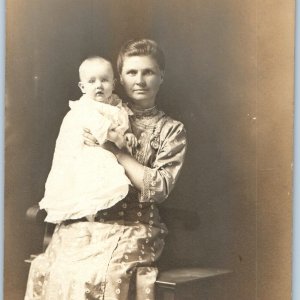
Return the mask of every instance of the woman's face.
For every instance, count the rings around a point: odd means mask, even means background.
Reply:
[[[161,84],[163,80],[163,73],[160,69],[155,59],[150,56],[130,56],[124,58],[122,71],[120,75],[121,83],[124,87],[127,94],[131,99],[134,104],[142,108],[149,108],[155,106],[155,99]]]

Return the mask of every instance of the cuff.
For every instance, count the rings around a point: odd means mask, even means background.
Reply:
[[[145,166],[144,169],[143,185],[140,196],[140,202],[148,202],[150,198],[151,195],[150,190],[152,179],[153,178],[152,173],[152,169]]]

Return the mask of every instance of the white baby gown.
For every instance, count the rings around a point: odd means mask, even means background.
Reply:
[[[88,128],[95,137],[100,145],[105,142],[109,128],[113,128],[118,125],[117,131],[123,135],[129,127],[128,115],[132,113],[122,101],[114,94],[109,100],[109,104],[94,101],[84,95],[78,101],[70,101],[69,105],[71,109],[66,115],[62,123],[57,140],[51,170],[46,181],[44,198],[39,203],[40,208],[47,210],[47,216],[45,221],[53,223],[59,223],[64,220],[71,219],[77,219],[88,215],[92,215],[101,210],[106,209],[114,205],[126,196],[128,192],[130,181],[125,174],[125,170],[118,162],[114,154],[100,147],[85,146],[83,136],[83,129]]]

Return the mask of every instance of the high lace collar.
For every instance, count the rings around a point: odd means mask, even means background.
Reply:
[[[130,109],[131,109],[134,115],[134,117],[139,118],[149,117],[153,117],[157,115],[159,111],[157,107],[158,106],[152,106],[154,107],[144,109],[138,108],[133,105],[130,105]]]

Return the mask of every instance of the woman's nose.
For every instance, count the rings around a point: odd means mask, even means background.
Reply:
[[[143,74],[137,74],[136,79],[136,84],[142,85],[146,83],[145,82]]]

